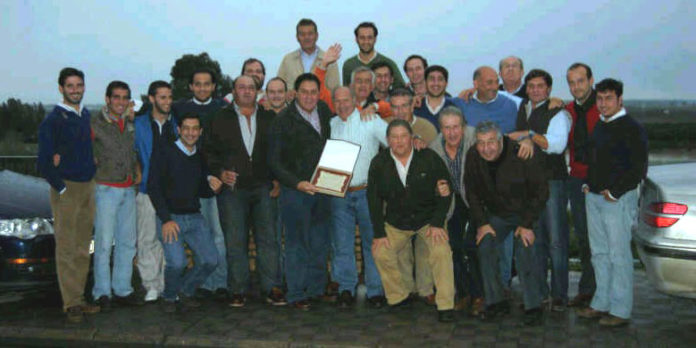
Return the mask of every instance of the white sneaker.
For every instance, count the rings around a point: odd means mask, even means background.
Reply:
[[[145,302],[153,302],[157,300],[159,296],[159,295],[158,291],[154,289],[151,289],[147,291],[145,298]]]

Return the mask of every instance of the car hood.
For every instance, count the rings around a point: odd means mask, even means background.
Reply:
[[[17,218],[48,218],[52,217],[49,198],[50,187],[46,181],[40,178],[20,174],[7,170],[0,170],[0,198],[0,218],[6,219]]]
[[[694,184],[696,181],[696,162],[688,163],[673,164],[650,166],[647,175],[649,179],[659,185],[663,192],[672,194],[687,195],[691,195],[696,194],[696,185]]]

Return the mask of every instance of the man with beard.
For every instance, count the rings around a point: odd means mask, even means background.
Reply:
[[[388,63],[384,62],[377,62],[371,65],[371,69],[375,74],[375,87],[373,92],[376,99],[379,100],[389,101],[389,94],[392,89],[394,80],[394,70]]]
[[[409,78],[409,82],[406,86],[415,96],[422,96],[426,94],[426,89],[424,75],[425,70],[428,66],[427,60],[422,56],[413,54],[409,56],[405,61],[403,67],[404,71]]]
[[[450,99],[445,96],[448,80],[448,71],[442,66],[438,65],[434,65],[428,67],[425,71],[426,97],[421,101],[421,105],[417,108],[413,112],[420,117],[426,119],[431,122],[438,132],[440,131],[440,124],[439,119],[440,111],[446,107],[454,104]]]
[[[354,31],[356,42],[359,47],[359,53],[345,61],[343,67],[343,86],[349,86],[352,81],[352,72],[358,67],[362,66],[367,67],[379,63],[385,63],[389,65],[393,73],[394,83],[395,87],[403,87],[404,83],[403,78],[400,73],[396,64],[389,58],[377,52],[374,48],[377,39],[378,31],[374,23],[370,22],[362,22],[356,27]]]

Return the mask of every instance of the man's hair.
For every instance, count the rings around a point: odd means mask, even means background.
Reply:
[[[368,67],[364,66],[360,66],[356,68],[351,72],[351,82],[355,82],[355,76],[359,73],[365,72],[369,72],[371,76],[371,80],[374,85],[376,77],[376,76],[373,70]]]
[[[346,86],[338,86],[332,90],[331,97],[332,97],[332,101],[335,100],[335,95],[338,90],[343,88],[348,89],[349,92],[352,99],[353,100],[357,99],[355,93],[353,89]]]
[[[568,71],[576,69],[581,67],[585,69],[586,71],[586,76],[588,80],[593,76],[591,68],[586,64],[581,62],[575,62],[577,63],[573,63],[568,69]]]
[[[543,78],[548,87],[551,88],[552,86],[553,80],[550,74],[547,72],[543,70],[539,69],[532,69],[526,76],[523,83],[527,84],[531,79],[540,77]]]
[[[120,81],[116,80],[109,83],[106,89],[106,95],[107,97],[111,97],[114,89],[124,89],[128,91],[128,98],[130,99],[131,95],[131,91],[128,84],[122,81]]]
[[[317,76],[311,73],[303,73],[297,77],[294,83],[294,87],[295,91],[298,91],[300,86],[302,82],[309,81],[316,83],[318,90],[320,87],[320,82]]]
[[[603,92],[614,91],[617,97],[621,97],[623,93],[623,83],[619,80],[611,78],[606,78],[601,81],[595,85],[595,90],[598,92]]]
[[[446,83],[448,80],[448,73],[447,69],[440,65],[431,65],[433,66],[428,66],[425,70],[424,77],[427,81],[428,76],[433,72],[440,72],[444,76]]]
[[[268,81],[266,85],[266,90],[268,90],[268,88],[269,84],[273,81],[278,81],[282,82],[284,89],[284,91],[287,91],[287,84],[285,80],[283,78],[279,77],[275,76],[277,77],[274,77],[269,80]]]
[[[499,63],[499,70],[503,70],[502,69],[503,64],[506,59],[513,58],[518,61],[521,70],[524,70],[523,63],[522,59],[516,56],[513,56],[511,55],[500,60]]]
[[[394,76],[394,72],[391,66],[391,65],[384,61],[379,61],[377,62],[372,64],[370,67],[372,71],[376,71],[377,69],[385,67],[388,68],[389,71],[391,76],[393,77]]]
[[[410,60],[414,59],[418,59],[423,63],[424,69],[428,67],[428,65],[427,60],[423,57],[419,55],[415,54],[408,56],[404,63],[404,64],[403,68],[405,73],[407,70],[407,64]]]
[[[247,75],[241,75],[237,77],[232,81],[232,88],[235,89],[236,89],[236,84],[239,79],[243,77],[246,77],[251,79],[256,92],[259,88],[256,79],[251,76]]]
[[[189,78],[189,84],[193,84],[195,74],[204,73],[211,75],[211,80],[213,84],[216,84],[217,80],[216,74],[210,69],[208,68],[203,67],[201,68],[196,68],[191,74]]]
[[[408,97],[411,103],[413,100],[414,93],[409,90],[405,88],[396,88],[391,91],[389,96],[392,101],[396,97]]]
[[[473,80],[477,80],[480,76],[483,69],[488,68],[489,68],[494,71],[495,71],[492,67],[488,66],[481,66],[477,68],[476,68],[473,74]]]
[[[171,90],[172,89],[171,85],[167,82],[162,80],[158,80],[153,82],[149,85],[148,91],[148,95],[154,97],[155,97],[158,89],[161,88],[167,88]]]
[[[313,26],[315,32],[318,32],[316,23],[313,20],[305,18],[303,18],[297,23],[296,28],[296,32],[298,31],[300,26],[309,26],[309,25]]]
[[[492,131],[495,131],[497,135],[497,139],[499,140],[503,137],[502,132],[499,125],[493,121],[487,120],[479,123],[478,124],[475,128],[475,134],[483,134],[488,133]]]
[[[195,113],[187,113],[182,116],[177,118],[177,126],[180,127],[183,125],[184,120],[189,119],[194,119],[198,120],[200,127],[202,128],[201,120],[199,115]]]
[[[241,74],[243,75],[247,65],[256,62],[260,64],[262,69],[263,74],[265,75],[266,73],[264,64],[258,59],[253,57],[245,60],[243,63]]]
[[[463,126],[467,125],[466,124],[466,119],[464,115],[458,107],[451,105],[442,109],[438,118],[439,124],[442,125],[442,121],[443,117],[450,116],[454,116],[459,118],[460,120],[460,124]]]
[[[72,76],[76,76],[83,80],[84,83],[84,73],[81,71],[77,69],[70,67],[66,67],[61,70],[59,74],[58,82],[60,86],[64,86],[65,82],[67,78]]]
[[[354,31],[355,37],[359,36],[358,35],[358,30],[362,28],[369,28],[373,29],[373,31],[375,38],[376,38],[378,34],[378,30],[376,26],[373,22],[362,22],[356,27]]]
[[[402,127],[406,128],[411,136],[413,133],[413,131],[410,125],[407,121],[400,119],[393,119],[388,125],[386,132],[386,136],[388,137],[392,129],[398,127]]]

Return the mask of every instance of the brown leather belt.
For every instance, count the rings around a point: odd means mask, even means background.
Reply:
[[[349,192],[353,192],[365,189],[368,186],[366,185],[359,185],[361,186],[356,186],[350,187],[346,190]]]

